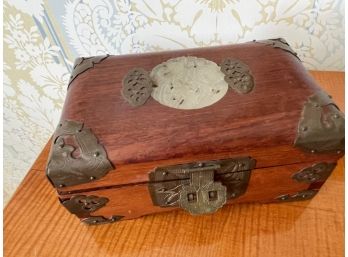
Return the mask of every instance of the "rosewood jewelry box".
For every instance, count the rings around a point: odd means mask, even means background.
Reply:
[[[284,39],[271,39],[226,46],[118,56],[99,56],[76,59],[69,83],[67,95],[60,122],[54,134],[46,172],[49,180],[56,189],[61,203],[67,210],[88,224],[102,224],[160,212],[182,209],[193,215],[210,214],[227,204],[250,202],[280,202],[311,199],[315,195],[333,170],[337,161],[344,153],[344,116],[330,97],[317,84],[306,71],[299,58]]]

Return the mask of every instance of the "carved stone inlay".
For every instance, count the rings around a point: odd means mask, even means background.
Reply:
[[[150,76],[155,86],[151,96],[160,103],[166,106],[178,109],[197,109],[212,105],[221,99],[226,93],[228,89],[228,85],[224,80],[224,75],[220,70],[219,66],[215,63],[206,59],[191,56],[187,57],[180,57],[169,60],[158,65],[151,71]]]
[[[95,196],[75,195],[77,196],[73,196],[69,199],[64,201],[62,201],[63,206],[65,206],[69,211],[71,213],[81,218],[90,217],[90,213],[95,211],[99,209],[104,206],[110,200],[106,199],[108,198]]]
[[[142,105],[146,102],[151,95],[153,89],[153,85],[150,77],[147,71],[141,68],[134,68],[127,73],[123,80],[122,94],[125,99],[131,105],[135,107]]]
[[[338,108],[327,94],[321,91],[311,96],[310,96],[308,100],[304,105],[298,127],[298,132],[294,144],[295,146],[307,151],[314,153],[319,152],[335,152],[340,153],[344,151],[345,127],[344,116],[342,112],[340,112]]]
[[[100,55],[102,56],[85,57],[81,57],[76,59],[74,63],[73,71],[72,71],[68,85],[69,87],[73,80],[78,76],[89,69],[93,68],[95,64],[97,64],[101,62],[109,56],[110,55]]]
[[[254,87],[254,81],[252,76],[250,73],[249,68],[246,64],[241,61],[237,59],[233,59],[229,58],[224,60],[221,65],[221,70],[225,75],[224,79],[232,89],[239,93],[244,94],[246,94],[252,91]]]
[[[53,137],[49,159],[46,171],[48,177],[55,187],[59,187],[70,186],[88,182],[103,177],[109,171],[113,169],[112,165],[107,158],[106,152],[93,133],[80,122],[66,120],[60,123],[57,128]]]
[[[335,167],[337,163],[317,163],[310,167],[305,168],[298,172],[294,174],[292,178],[299,182],[310,183],[316,182],[319,181],[324,181],[328,178]]]
[[[281,49],[290,53],[300,60],[300,59],[297,54],[290,46],[285,39],[281,38],[275,38],[277,39],[260,40],[258,41],[254,40],[254,42],[259,43],[266,44],[264,45],[272,46],[272,47]]]

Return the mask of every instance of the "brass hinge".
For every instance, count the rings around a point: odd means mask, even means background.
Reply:
[[[240,158],[208,161],[170,166],[157,168],[149,174],[149,189],[154,205],[164,207],[178,206],[184,209],[194,215],[212,213],[223,206],[228,199],[236,198],[245,193],[249,180],[251,171],[255,166],[256,161],[248,156],[244,158]]]

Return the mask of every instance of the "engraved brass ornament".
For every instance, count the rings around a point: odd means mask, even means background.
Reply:
[[[144,104],[148,99],[151,95],[153,88],[153,84],[148,72],[141,68],[134,68],[127,73],[123,80],[122,94],[125,100],[132,106],[137,107]]]
[[[311,183],[320,181],[324,181],[329,177],[336,165],[336,163],[326,163],[322,162],[324,163],[318,163],[311,166],[303,169],[296,173],[292,176],[293,179],[299,182],[307,183]]]
[[[75,215],[80,218],[83,223],[90,225],[96,225],[110,223],[115,222],[123,218],[123,216],[114,215],[108,218],[101,216],[91,216],[91,213],[105,206],[109,201],[109,199],[105,197],[100,197],[92,195],[87,196],[85,195],[76,195],[66,200],[62,200],[61,203],[69,212]]]
[[[113,169],[113,168],[102,145],[99,144],[97,139],[90,129],[84,127],[83,123],[69,120],[65,120],[59,124],[54,134],[48,163],[46,170],[46,175],[55,187],[73,186],[91,181],[102,177],[107,174],[107,172]]]
[[[289,194],[282,195],[276,198],[276,200],[284,202],[297,201],[304,200],[308,200],[314,197],[318,192],[318,190],[314,189],[310,189],[302,191],[301,191],[297,193],[291,195]]]
[[[223,60],[223,61],[220,66],[222,71],[225,75],[224,79],[228,84],[230,88],[241,94],[245,94],[249,93],[253,90],[254,86],[254,81],[249,68],[246,64],[241,61],[237,59],[228,58],[228,59]]]
[[[102,56],[83,57],[77,58],[74,63],[73,71],[72,71],[68,85],[68,88],[70,85],[76,78],[78,76],[89,69],[93,68],[95,65],[100,63],[108,57],[110,56],[108,55],[100,55]]]
[[[255,39],[254,42],[264,44],[268,46],[270,46],[276,48],[281,49],[292,54],[293,55],[298,59],[300,60],[297,53],[292,49],[285,39],[281,38],[275,38],[277,39],[260,40],[256,41]]]
[[[344,151],[345,129],[344,115],[333,102],[330,96],[320,90],[319,92],[309,97],[307,101],[304,105],[298,127],[297,136],[295,140],[294,145],[305,151],[308,151],[313,153],[320,152],[335,152],[340,153]]]
[[[109,200],[108,199],[104,197],[100,197],[91,195],[92,196],[80,195],[75,195],[77,196],[72,196],[70,199],[62,201],[62,205],[69,210],[70,213],[74,214],[80,218],[82,218],[89,217],[91,212],[93,212],[97,210],[106,205],[106,204]]]
[[[246,156],[245,158],[240,158],[199,162],[195,163],[183,164],[157,168],[149,174],[150,183],[149,184],[149,189],[154,205],[164,207],[178,206],[184,209],[193,215],[213,213],[224,205],[228,199],[234,199],[245,193],[247,188],[251,172],[255,165],[256,161]]]

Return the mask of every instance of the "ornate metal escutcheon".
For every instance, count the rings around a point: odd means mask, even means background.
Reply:
[[[245,158],[240,158],[220,160],[208,161],[170,166],[157,168],[149,174],[150,181],[149,185],[149,189],[154,205],[165,207],[179,206],[194,215],[213,213],[224,205],[228,199],[236,198],[245,193],[249,180],[251,171],[255,166],[255,160],[246,156]]]

